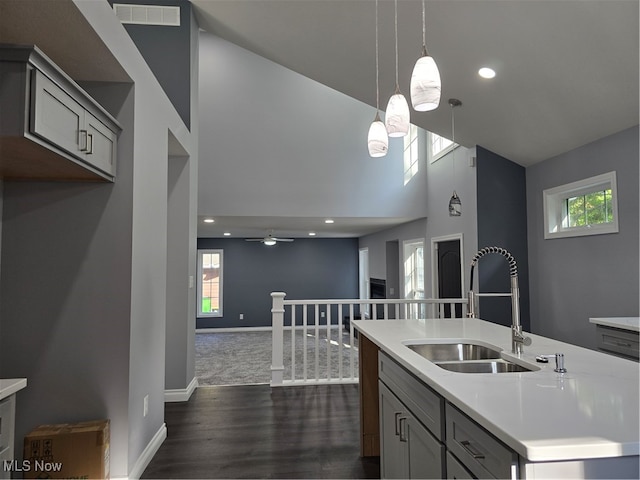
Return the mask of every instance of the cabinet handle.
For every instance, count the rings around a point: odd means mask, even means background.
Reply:
[[[400,415],[402,415],[402,412],[395,412],[395,434],[396,436],[400,435],[400,428],[399,423]]]
[[[405,429],[407,417],[400,417],[399,421],[400,427],[399,440],[402,442],[407,442],[407,439]]]
[[[87,134],[87,154],[93,154],[93,135],[88,133]]]
[[[471,448],[471,443],[469,440],[465,440],[460,442],[460,443],[465,450],[475,459],[484,459],[485,457],[484,455],[478,452],[474,451],[475,450]]]
[[[79,133],[79,137],[80,151],[84,152],[87,151],[88,145],[88,135],[89,135],[87,130],[80,130]]]

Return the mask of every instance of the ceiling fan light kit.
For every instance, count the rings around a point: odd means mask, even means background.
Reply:
[[[277,244],[275,243],[282,242],[292,242],[295,240],[291,238],[282,238],[274,237],[271,233],[266,236],[262,238],[248,238],[244,240],[251,242],[260,242],[267,246],[273,246]]]

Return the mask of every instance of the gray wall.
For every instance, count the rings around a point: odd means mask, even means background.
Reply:
[[[403,185],[403,139],[391,139],[388,156],[372,159],[367,152],[367,133],[376,111],[371,107],[212,35],[200,33],[200,130],[199,215],[289,216],[312,217],[384,217],[423,218],[426,199],[423,176]]]
[[[530,331],[529,302],[529,280],[527,238],[527,218],[526,177],[525,168],[479,146],[476,148],[477,158],[477,195],[478,241],[479,248],[494,246],[505,248],[513,255],[517,263],[519,280],[521,322],[525,331]],[[504,257],[496,254],[489,254],[479,260],[477,267],[479,281],[473,285],[476,292],[510,292],[510,280],[508,263]],[[485,298],[480,299],[480,318],[504,325],[511,325],[511,298]]]
[[[27,377],[29,386],[18,394],[16,433],[18,440],[38,424],[109,418],[111,422],[111,477],[134,477],[141,474],[141,455],[155,436],[164,432],[165,347],[167,304],[168,212],[169,208],[168,137],[173,135],[187,156],[193,146],[188,131],[131,40],[105,2],[74,1],[74,5],[96,31],[133,81],[133,86],[93,84],[90,93],[116,117],[123,127],[118,144],[118,172],[115,184],[6,182],[3,198],[2,261],[0,319],[0,377]],[[195,187],[191,187],[190,216],[195,219]],[[149,396],[149,415],[143,416],[143,398]],[[51,24],[51,36],[64,25]],[[197,162],[189,162],[190,168],[197,168]],[[182,288],[189,289],[185,277]]]
[[[191,70],[190,58],[187,52],[190,52],[192,6],[189,0],[109,0],[110,3],[149,5],[180,6],[180,26],[165,26],[125,24],[124,27],[131,37],[170,100],[187,127],[191,129],[191,76],[198,73]]]
[[[198,249],[223,249],[223,317],[197,318],[197,328],[271,326],[271,291],[281,291],[287,294],[286,299],[311,299],[358,298],[358,239],[297,239],[290,243],[279,243],[271,247],[266,246],[259,242],[247,242],[243,239],[229,239],[199,238]],[[242,312],[244,320],[238,319]]]
[[[528,231],[531,307],[531,327],[533,332],[578,345],[595,348],[595,326],[589,323],[589,317],[639,316],[639,172],[638,127],[633,127],[528,168],[527,175]],[[618,195],[619,233],[545,240],[543,236],[543,190],[604,173],[616,170]]]

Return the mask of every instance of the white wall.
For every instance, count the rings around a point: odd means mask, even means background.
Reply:
[[[218,215],[397,217],[417,218],[425,215],[426,192],[419,180],[403,186],[402,140],[392,140],[389,154],[382,158],[371,158],[367,151],[367,137],[369,126],[375,115],[375,109],[210,34],[201,33],[200,50],[200,134],[199,213]]]

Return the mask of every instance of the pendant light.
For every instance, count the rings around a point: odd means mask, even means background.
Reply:
[[[453,175],[453,180],[455,185],[455,148],[456,150],[455,138],[454,108],[462,105],[461,101],[454,98],[449,99],[449,104],[451,107],[452,129],[452,138],[453,148],[452,153]],[[454,188],[453,193],[449,202],[449,215],[454,217],[461,216],[462,212],[462,208],[461,201]]]
[[[389,100],[386,111],[385,122],[389,137],[400,137],[404,136],[409,132],[410,118],[410,114],[408,105],[404,95],[400,92],[398,78],[398,33],[397,10],[397,0],[395,0],[395,78],[396,80],[395,91]]]
[[[413,70],[410,85],[410,93],[413,108],[417,111],[430,111],[435,109],[439,106],[441,94],[441,80],[439,71],[434,59],[428,54],[426,46],[426,31],[425,0],[422,0],[422,32],[423,38],[422,55],[417,61]]]
[[[368,136],[368,150],[371,157],[382,157],[386,155],[388,150],[388,135],[387,130],[379,115],[379,64],[378,41],[378,0],[376,0],[376,10],[375,15],[376,23],[376,27],[375,31],[376,35],[375,41],[376,49],[376,115],[369,129]]]

